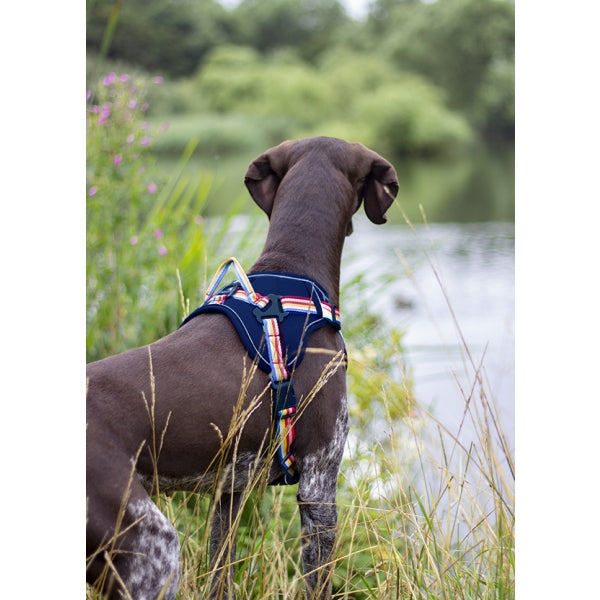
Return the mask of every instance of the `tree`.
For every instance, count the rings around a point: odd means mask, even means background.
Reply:
[[[339,31],[351,21],[338,0],[244,0],[232,13],[240,27],[240,42],[253,47],[264,53],[281,48],[294,48],[303,59],[312,61],[334,42]]]
[[[121,2],[117,0],[95,0],[87,9],[87,49],[93,52],[99,51],[104,33],[113,11],[119,11],[114,34],[107,56],[138,65],[152,72],[178,77],[193,73],[211,48],[229,39],[232,27],[230,15],[219,3],[213,0],[128,0]]]
[[[477,126],[488,131],[510,131],[515,124],[509,120],[514,112],[514,77],[514,4],[506,0],[439,0],[431,5],[409,0],[398,2],[379,0],[374,6],[369,25],[372,36],[379,35],[378,45],[383,53],[390,57],[398,67],[419,73],[446,90],[449,105],[466,113]]]

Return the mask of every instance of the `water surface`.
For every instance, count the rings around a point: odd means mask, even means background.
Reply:
[[[460,432],[460,440],[466,444],[475,440],[476,434],[468,420],[461,426],[465,409],[465,400],[473,386],[476,369],[480,366],[486,389],[496,405],[511,452],[514,448],[514,223],[435,224],[416,226],[414,231],[407,226],[393,225],[375,226],[359,217],[355,222],[355,232],[346,243],[342,273],[342,283],[361,271],[372,284],[372,304],[389,325],[395,325],[406,331],[404,342],[407,363],[414,379],[414,391],[417,402],[432,411],[436,418],[453,434]]]

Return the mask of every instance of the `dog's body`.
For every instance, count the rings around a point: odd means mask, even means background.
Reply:
[[[200,316],[157,342],[88,365],[87,417],[88,579],[115,598],[121,597],[123,586],[135,600],[157,598],[163,589],[168,600],[174,599],[179,577],[179,545],[176,531],[148,496],[156,490],[212,490],[216,477],[227,477],[216,503],[211,542],[215,568],[233,562],[234,544],[225,551],[221,547],[240,506],[241,492],[248,483],[249,466],[268,461],[269,482],[284,473],[277,461],[265,456],[265,445],[272,423],[268,376],[260,370],[246,377],[250,361],[230,321],[220,313]],[[384,214],[398,190],[396,174],[388,162],[364,146],[330,138],[311,138],[278,145],[256,159],[249,167],[245,180],[252,197],[271,219],[264,250],[249,272],[291,272],[315,279],[326,290],[332,303],[338,304],[341,253],[345,235],[351,233],[351,219],[364,197],[366,213],[374,223],[385,223]],[[302,415],[297,419],[294,452],[300,477],[298,495],[303,533],[303,565],[310,598],[330,598],[330,560],[337,518],[335,501],[338,472],[347,433],[347,413],[344,368],[335,369],[310,402],[305,401],[331,360],[343,350],[343,341],[332,327],[324,327],[311,334],[308,346],[320,352],[308,352],[294,374],[294,387]],[[245,408],[258,397],[236,438],[235,451],[227,454],[225,463],[236,457],[235,466],[216,471],[215,460],[230,429],[235,405]],[[212,596],[226,598],[232,571],[213,583]]]

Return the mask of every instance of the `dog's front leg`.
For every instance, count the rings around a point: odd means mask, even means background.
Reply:
[[[234,598],[233,580],[237,532],[235,524],[240,507],[242,494],[238,492],[232,493],[222,493],[220,497],[215,500],[215,506],[211,537],[211,564],[214,575],[211,585],[210,600],[229,600]]]
[[[336,502],[337,480],[348,429],[348,420],[347,409],[344,402],[339,411],[333,438],[327,446],[303,458],[297,498],[299,505],[303,539],[302,559],[307,589],[308,600],[327,600],[331,598],[331,581],[333,569],[332,562],[337,523],[337,509]]]
[[[298,496],[303,539],[302,557],[306,583],[308,600],[318,600],[331,598],[331,561],[337,523],[337,512],[334,492],[319,500],[312,499],[308,500],[303,498],[300,492]]]

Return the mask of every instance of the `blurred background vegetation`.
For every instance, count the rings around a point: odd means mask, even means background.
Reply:
[[[243,0],[228,8],[215,0],[88,0],[87,17],[88,90],[93,88],[98,78],[111,71],[164,78],[164,84],[148,89],[148,120],[153,124],[168,123],[168,129],[153,143],[159,167],[169,174],[191,138],[199,136],[188,169],[216,174],[218,182],[206,207],[207,214],[221,213],[243,194],[242,176],[249,161],[257,154],[283,140],[308,135],[331,135],[366,144],[396,164],[409,216],[418,217],[416,206],[423,203],[431,220],[454,221],[510,220],[514,218],[514,2],[507,0],[374,0],[362,21],[351,18],[338,0]]]

